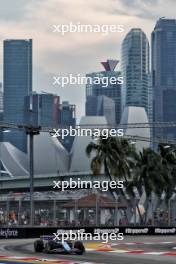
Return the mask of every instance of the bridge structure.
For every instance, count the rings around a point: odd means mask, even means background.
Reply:
[[[107,180],[105,176],[102,174],[97,176],[93,176],[91,172],[72,172],[68,173],[60,173],[57,175],[52,174],[38,175],[34,175],[34,187],[35,191],[57,191],[62,191],[58,188],[54,189],[55,184],[54,183],[54,182],[63,181],[69,181],[71,177],[73,181],[77,182],[81,180],[81,181],[85,181],[100,180]],[[6,177],[0,177],[0,186],[1,194],[11,192],[28,192],[29,190],[29,176],[24,175],[26,176]]]

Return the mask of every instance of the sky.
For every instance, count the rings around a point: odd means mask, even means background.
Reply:
[[[53,76],[66,76],[70,73],[84,75],[91,72],[104,70],[99,62],[109,59],[116,59],[120,60],[122,40],[132,27],[141,28],[147,35],[150,42],[151,33],[159,17],[175,18],[176,0],[94,0],[29,0],[0,0],[0,77],[2,81],[3,39],[33,39],[33,90],[40,92],[43,91],[54,93],[60,95],[62,100],[68,100],[77,106],[77,117],[84,115],[85,95],[85,86],[69,86],[62,88],[52,85],[53,81]],[[105,36],[99,33],[69,33],[64,36],[53,32],[53,25],[71,23],[69,22],[85,24],[107,24],[124,25],[124,33],[111,33]]]

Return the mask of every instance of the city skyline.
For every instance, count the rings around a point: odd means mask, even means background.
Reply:
[[[147,38],[145,34],[141,29],[137,28],[132,28],[127,34],[124,39],[122,45],[121,63],[122,67],[122,74],[124,81],[122,87],[122,110],[126,106],[137,106],[145,108],[147,115],[149,111],[149,78],[150,70],[149,68],[150,60],[149,56],[150,52],[149,43]]]
[[[79,117],[84,114],[85,90],[85,86],[69,86],[63,89],[59,89],[52,86],[52,76],[59,73],[65,75],[69,72],[84,74],[95,71],[102,71],[98,62],[108,58],[116,59],[120,58],[120,48],[123,38],[132,27],[140,27],[147,35],[150,41],[150,35],[158,18],[163,16],[174,17],[174,7],[176,4],[171,0],[166,3],[162,0],[150,1],[121,1],[119,0],[115,2],[110,0],[103,3],[97,3],[93,1],[88,2],[79,0],[74,3],[69,0],[30,1],[30,3],[23,0],[7,1],[1,4],[0,17],[0,26],[1,34],[0,41],[2,46],[3,39],[16,38],[24,39],[33,38],[34,46],[34,86],[33,90],[39,91],[43,90],[58,94],[65,100],[69,100],[71,103],[76,104],[78,109],[77,116]],[[106,36],[99,34],[89,34],[82,36],[82,34],[68,34],[63,37],[52,33],[52,25],[60,23],[69,23],[70,21],[77,22],[84,24],[124,24],[124,33],[112,33]],[[71,7],[67,11],[64,7],[66,3]],[[1,54],[1,70],[2,68],[2,52]],[[86,13],[82,12],[86,7]],[[9,11],[9,5],[12,7]],[[73,89],[73,93],[69,92]]]
[[[24,123],[24,110],[23,112],[24,104],[24,97],[32,92],[33,63],[32,54],[32,39],[27,40],[5,40],[3,49],[4,55],[3,66],[3,70],[4,104],[4,114],[3,118],[4,122],[15,123]],[[9,142],[21,150],[25,152],[27,151],[27,135],[23,132],[18,132],[14,131],[4,136],[4,140]]]
[[[154,122],[172,122],[176,121],[176,103],[175,105],[176,97],[176,19],[161,19],[156,22],[155,28],[152,33],[152,45],[151,49],[152,55],[152,77],[153,97],[154,107],[153,112]],[[165,128],[163,129],[154,129],[155,137],[176,138],[176,128]]]

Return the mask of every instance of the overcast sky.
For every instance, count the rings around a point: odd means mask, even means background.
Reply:
[[[176,0],[95,0],[4,0],[0,0],[0,40],[1,54],[0,58],[1,72],[2,77],[2,40],[8,38],[33,38],[33,49],[34,75],[33,90],[53,92],[61,96],[61,100],[67,100],[77,105],[77,116],[84,115],[85,90],[85,86],[74,86],[61,89],[52,85],[52,75],[61,75],[65,76],[70,73],[85,75],[87,73],[102,70],[100,62],[109,58],[116,59],[120,59],[120,54],[121,44],[124,37],[132,27],[140,27],[147,35],[150,41],[150,35],[158,18],[164,16],[170,18],[174,18],[176,7]],[[62,35],[52,33],[52,24],[68,24],[69,22],[85,24],[123,24],[125,29],[124,33],[114,33],[104,36],[98,33],[83,34],[81,33]]]

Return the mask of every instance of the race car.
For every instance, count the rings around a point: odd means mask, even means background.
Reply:
[[[85,252],[85,248],[82,242],[80,241],[57,241],[53,240],[54,236],[41,236],[40,239],[36,240],[34,243],[34,248],[35,252],[53,253],[70,254],[76,254],[81,255]]]

